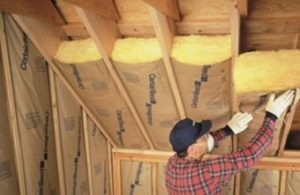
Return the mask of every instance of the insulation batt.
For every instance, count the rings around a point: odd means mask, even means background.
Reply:
[[[93,40],[89,38],[90,39],[79,40],[67,41],[63,41],[60,46],[54,58],[63,63],[70,64],[74,64],[74,63],[78,64],[87,62],[96,61],[101,59],[101,55],[98,51],[96,45]]]
[[[241,94],[249,92],[264,92],[279,91],[299,87],[300,85],[300,50],[281,50],[277,51],[260,51],[245,53],[239,56],[236,61],[234,73],[234,79],[236,87],[237,92]]]
[[[215,64],[223,61],[231,57],[231,40],[229,35],[223,36],[200,36],[193,35],[189,36],[179,36],[174,38],[173,43],[171,56],[177,61],[186,64],[200,65]]]
[[[242,54],[237,58],[234,73],[234,79],[236,86],[236,91],[240,94],[251,92],[264,92],[279,91],[300,86],[300,50],[280,50],[278,51],[259,51],[246,53]],[[189,36],[179,36],[174,38],[171,56],[179,62],[187,64],[200,65],[214,64],[227,59],[231,56],[230,36],[198,36],[193,35]],[[134,64],[152,62],[162,58],[162,55],[157,38],[127,38],[117,40],[112,53],[113,60],[128,64]],[[99,60],[101,56],[96,47],[95,43],[90,38],[85,40],[63,41],[55,57],[59,61],[65,63],[82,63]]]
[[[162,58],[162,55],[160,47],[157,39],[155,38],[127,38],[125,39],[118,39],[115,44],[114,47],[112,54],[112,59],[119,62],[128,64],[132,64],[145,63],[154,61],[158,60]]]
[[[231,56],[230,36],[198,36],[193,35],[189,36],[181,36],[175,37],[172,48],[172,52],[171,56],[178,61],[184,63],[201,65],[208,64],[214,64],[223,61],[227,59]],[[130,64],[143,63],[155,61],[163,57],[159,45],[157,38],[127,38],[125,39],[119,39],[115,44],[114,49],[112,55],[112,59],[119,62]]]

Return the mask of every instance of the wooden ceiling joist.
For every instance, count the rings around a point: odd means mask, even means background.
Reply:
[[[62,25],[65,23],[63,19],[55,7],[50,0],[1,0],[0,7],[0,11],[16,14],[28,16],[47,22]]]
[[[73,88],[63,75],[57,66],[52,60],[56,53],[62,41],[62,40],[66,40],[66,36],[60,26],[53,24],[45,23],[35,19],[23,16],[17,15],[12,15],[13,17],[21,28],[27,35],[41,53],[44,56],[50,67],[55,73],[58,77],[65,85],[73,96],[81,106],[86,112],[102,133],[112,145],[116,147],[117,145],[115,142],[107,132],[101,123],[100,124],[95,115],[79,96],[78,96]]]
[[[154,147],[149,135],[146,130],[139,115],[121,81],[110,59],[110,56],[112,52],[113,48],[115,42],[120,36],[117,26],[114,20],[107,18],[102,17],[81,8],[77,7],[76,10],[79,16],[90,35],[94,40],[99,51],[104,61],[106,66],[114,81],[121,94],[130,110],[137,124],[149,147],[153,149]]]
[[[177,0],[143,0],[143,1],[157,10],[167,16],[177,21],[181,20],[180,19],[180,15],[178,7],[178,3]]]
[[[168,20],[168,18],[164,15],[152,7],[148,6],[149,11],[153,24],[156,35],[158,39],[163,56],[163,60],[170,84],[175,102],[176,103],[178,112],[181,119],[185,118],[186,116],[182,100],[175,77],[173,69],[170,58],[171,49],[172,45],[173,38],[176,33],[175,25],[173,21]]]
[[[87,10],[100,16],[101,16],[113,19],[118,19],[119,17],[118,13],[113,1],[111,0],[62,0],[64,1],[79,7]]]

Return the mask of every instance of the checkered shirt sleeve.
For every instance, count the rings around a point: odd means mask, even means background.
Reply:
[[[209,168],[211,177],[216,178],[221,181],[227,180],[238,171],[247,169],[255,165],[255,164],[262,156],[267,147],[271,144],[273,138],[274,132],[275,120],[268,117],[266,117],[261,128],[252,139],[249,143],[244,146],[243,148],[236,152],[227,154],[217,158],[210,160],[206,163]]]

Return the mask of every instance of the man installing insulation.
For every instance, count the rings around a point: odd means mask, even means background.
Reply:
[[[280,116],[292,103],[294,96],[294,91],[288,90],[276,99],[274,94],[271,95],[266,107],[266,114],[262,126],[251,141],[237,152],[230,153],[211,159],[204,160],[203,156],[212,151],[217,144],[227,136],[239,133],[247,129],[249,122],[253,119],[250,113],[236,113],[224,128],[215,132],[209,133],[208,132],[212,125],[211,120],[205,120],[199,123],[187,118],[178,122],[173,128],[170,134],[170,141],[176,154],[171,157],[168,161],[166,172],[166,183],[167,189],[170,195],[190,195],[188,194],[198,195],[202,194],[209,195],[215,195],[220,194],[223,184],[229,181],[233,175],[239,171],[247,169],[254,166],[255,164],[262,156],[267,147],[271,144],[274,133],[275,122]]]

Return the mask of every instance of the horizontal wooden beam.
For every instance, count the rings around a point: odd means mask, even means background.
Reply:
[[[63,25],[64,24],[64,20],[63,19],[55,7],[50,0],[1,0],[0,7],[0,11],[10,13],[28,16],[47,22]]]
[[[300,158],[300,151],[294,150],[284,150],[282,154],[283,157],[294,158]]]
[[[113,149],[113,158],[117,160],[138,161],[154,163],[166,163],[170,156],[171,156],[175,153],[173,152],[167,152],[152,150],[138,150],[118,149]],[[258,162],[254,168],[262,169],[283,170],[300,171],[300,158],[284,157],[263,157]],[[209,158],[214,158],[220,156],[218,155],[205,155],[204,159]]]
[[[119,18],[118,13],[113,1],[111,0],[62,0],[64,1],[85,9],[100,16],[101,16],[113,19],[117,19]]]
[[[153,150],[139,150],[121,149],[114,149],[112,150],[113,154],[113,157],[114,159],[125,160],[140,161],[147,162],[166,163],[169,157],[173,155],[175,153],[173,152],[168,152]]]
[[[248,34],[244,33],[243,35],[243,39],[241,40],[242,50],[242,51],[247,52],[245,51],[262,50],[269,50],[286,49],[290,49],[293,47],[295,40],[295,33],[253,33]]]
[[[289,18],[263,19],[246,19],[242,20],[242,27],[244,32],[251,33],[295,33],[300,32],[300,17],[298,18]]]
[[[178,22],[176,23],[177,33],[180,35],[188,35],[192,34],[207,35],[219,35],[230,34],[230,24],[229,20],[205,20],[201,21],[196,21],[190,22],[192,21],[186,21]]]
[[[178,7],[178,3],[177,0],[143,0],[143,1],[157,10],[167,16],[177,21],[181,20],[180,19],[180,15]]]
[[[242,20],[241,25],[242,30],[243,28],[243,37],[247,38],[246,34],[252,37],[260,37],[266,35],[267,37],[271,36],[291,36],[292,41],[295,42],[296,35],[300,32],[300,17],[299,20],[293,22],[279,19],[278,21],[274,20],[257,19],[253,20]],[[230,20],[212,20],[190,21],[183,21],[175,23],[178,36],[179,35],[188,35],[192,34],[205,35],[221,35],[230,34]],[[146,37],[155,36],[153,25],[149,22],[127,22],[121,21],[118,23],[118,27],[121,34],[126,37]],[[299,46],[299,40],[298,43]]]
[[[212,21],[209,20],[205,21],[197,21],[191,22],[187,21],[177,22],[175,23],[178,36],[179,35],[188,35],[192,34],[207,35],[215,35],[230,34],[230,25],[229,21],[225,20],[214,20]],[[138,22],[120,22],[117,24],[121,34],[126,37],[151,37],[155,36],[155,33],[154,28],[152,23],[142,22],[144,23]]]

